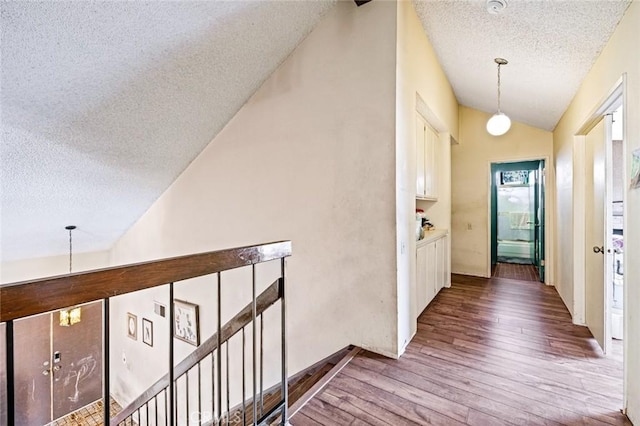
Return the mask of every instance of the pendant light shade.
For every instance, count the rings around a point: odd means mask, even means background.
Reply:
[[[511,125],[511,121],[509,117],[502,112],[498,112],[491,117],[486,124],[486,128],[489,134],[496,136],[500,136],[504,134],[509,130]]]
[[[510,128],[511,124],[511,120],[506,114],[502,113],[500,108],[501,104],[501,89],[500,66],[508,64],[508,61],[502,58],[495,58],[494,62],[498,65],[497,82],[498,105],[497,112],[487,121],[486,128],[488,133],[494,136],[500,136],[506,133]]]

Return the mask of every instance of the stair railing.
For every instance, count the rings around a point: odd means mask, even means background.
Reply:
[[[160,404],[165,412],[160,414],[160,419],[164,418],[164,424],[193,424],[189,409],[189,373],[195,370],[200,384],[200,369],[202,361],[210,358],[212,371],[211,383],[212,415],[210,419],[196,418],[196,424],[254,424],[268,424],[277,418],[283,425],[288,423],[287,357],[285,287],[285,258],[291,255],[291,241],[276,242],[184,256],[61,276],[8,284],[0,285],[0,323],[5,323],[5,401],[0,401],[6,407],[3,416],[9,426],[16,425],[15,398],[15,373],[14,320],[62,309],[67,307],[101,300],[103,305],[103,326],[102,355],[103,359],[102,398],[105,425],[158,424]],[[184,280],[212,274],[217,275],[217,331],[183,360],[175,365],[173,327],[169,327],[169,359],[168,372],[118,413],[113,419],[110,415],[110,331],[109,304],[112,297],[169,284],[169,300],[173,301],[174,286]],[[265,408],[263,397],[263,314],[280,300],[281,353],[280,357],[281,381],[278,401]],[[221,272],[250,265],[252,269],[252,301],[223,326],[221,322]],[[230,408],[229,387],[229,339],[242,332],[242,407]],[[280,276],[258,296],[256,293],[256,264],[280,259]],[[246,397],[245,362],[245,328],[250,325],[253,342],[251,362],[252,389],[250,398]],[[178,415],[177,382],[186,379],[186,423]],[[223,401],[222,364],[223,354],[226,354],[226,410]],[[173,303],[169,303],[169,318],[172,323],[175,314]],[[201,399],[198,393],[198,413],[202,412]],[[232,423],[231,414],[238,416]]]

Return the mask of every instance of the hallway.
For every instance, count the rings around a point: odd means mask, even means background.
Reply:
[[[363,351],[332,380],[327,387],[290,420],[293,425],[340,425],[353,424],[391,425],[428,424],[453,425],[498,425],[502,424],[537,425],[631,425],[619,411],[622,404],[622,345],[614,345],[614,354],[605,358],[586,328],[572,325],[570,316],[554,288],[530,282],[496,278],[488,279],[452,275],[452,288],[443,290],[419,318],[418,331],[402,357],[396,361]]]

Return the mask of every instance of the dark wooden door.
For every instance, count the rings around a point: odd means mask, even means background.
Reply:
[[[43,425],[79,409],[101,398],[102,384],[102,304],[97,302],[81,306],[81,321],[71,326],[61,326],[59,322],[59,312],[50,313],[14,321],[15,373],[15,409],[17,425]]]
[[[52,346],[52,360],[54,368],[53,379],[53,420],[61,417],[101,398],[102,390],[102,302],[96,302],[81,306],[81,321],[71,326],[60,326],[59,321],[53,321]]]
[[[15,382],[15,419],[17,425],[42,425],[51,422],[51,383],[50,346],[51,314],[43,314],[14,321],[14,360]]]

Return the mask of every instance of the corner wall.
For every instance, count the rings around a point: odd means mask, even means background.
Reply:
[[[339,2],[185,171],[112,249],[112,263],[117,264],[284,239],[293,241],[293,256],[287,260],[289,376],[352,343],[380,353],[396,357],[397,351],[395,160],[396,3],[376,1],[359,8],[352,2]],[[125,349],[129,365],[146,364],[148,368],[164,368],[157,351],[120,336],[112,341],[113,359],[119,359]],[[112,301],[112,312],[139,312],[143,303],[151,304],[143,295]],[[122,366],[112,370],[114,391],[128,398],[125,386],[133,371]],[[209,316],[202,301],[203,317]]]
[[[397,209],[395,218],[397,233],[396,249],[397,253],[398,331],[398,347],[401,354],[416,331],[415,292],[416,248],[415,233],[416,183],[416,140],[415,115],[419,108],[426,119],[440,133],[439,196],[437,203],[429,202],[429,216],[438,228],[449,229],[451,205],[450,192],[450,136],[458,138],[458,105],[457,100],[411,2],[398,0],[396,107],[396,199]],[[417,104],[417,94],[425,103],[420,108]]]
[[[640,264],[632,260],[640,258],[640,190],[629,190],[631,155],[633,151],[640,148],[640,60],[638,45],[640,39],[640,2],[634,0],[604,49],[581,85],[576,95],[554,131],[554,147],[557,176],[557,193],[558,201],[556,214],[559,232],[555,241],[557,255],[554,262],[559,268],[556,275],[558,291],[573,314],[577,311],[574,299],[575,285],[580,265],[574,264],[574,221],[583,221],[584,213],[573,208],[580,175],[584,173],[584,164],[575,135],[582,125],[605,98],[624,73],[627,77],[627,105],[624,122],[626,129],[625,149],[627,161],[625,171],[625,280],[626,284],[624,297],[626,318],[625,329],[625,378],[628,415],[633,423],[640,423],[640,365],[637,361],[640,357],[640,272]]]
[[[489,248],[490,236],[489,208],[490,162],[507,162],[547,158],[547,171],[546,184],[548,201],[546,227],[547,243],[553,241],[554,227],[551,219],[554,199],[553,146],[552,133],[517,122],[512,122],[512,127],[505,135],[498,137],[491,136],[486,130],[486,123],[491,115],[468,107],[460,107],[460,135],[459,144],[451,147],[452,168],[452,273],[489,277],[490,255]],[[548,283],[553,284],[553,262],[547,262]],[[551,244],[547,244],[547,259],[551,259]]]

